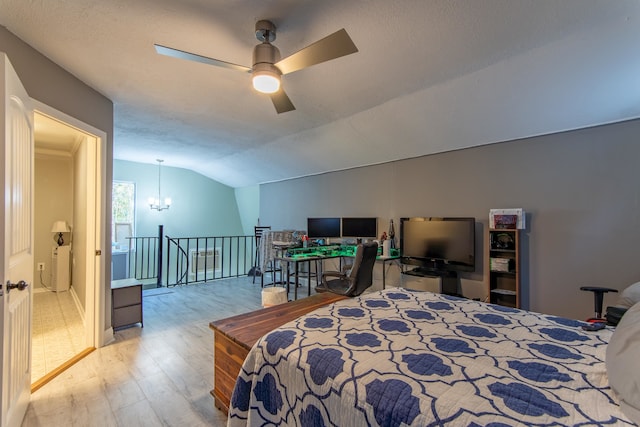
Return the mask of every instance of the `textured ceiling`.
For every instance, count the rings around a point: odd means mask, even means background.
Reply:
[[[150,163],[164,157],[166,165],[188,168],[231,186],[238,187],[537,135],[640,117],[640,2],[636,0],[405,0],[401,1],[379,0],[185,0],[0,0],[0,24],[114,102],[114,158]],[[268,97],[252,91],[249,75],[218,67],[159,56],[152,46],[157,43],[250,67],[256,20],[271,19],[278,28],[275,43],[284,57],[339,29],[345,28],[359,49],[357,53],[283,76],[283,85],[297,110],[277,115]]]

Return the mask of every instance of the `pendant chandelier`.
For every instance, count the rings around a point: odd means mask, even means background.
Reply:
[[[163,161],[162,159],[155,159],[158,163],[158,192],[157,197],[149,197],[148,202],[152,210],[163,211],[161,210],[169,209],[171,204],[171,198],[167,197],[164,198],[164,204],[160,204],[163,199],[161,197],[161,165]]]

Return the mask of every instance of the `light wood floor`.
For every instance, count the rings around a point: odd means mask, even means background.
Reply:
[[[210,391],[213,387],[213,333],[208,326],[211,321],[260,308],[261,292],[259,280],[253,285],[250,278],[245,277],[204,284],[143,291],[144,328],[132,327],[115,333],[116,341],[93,352],[32,395],[23,426],[181,426],[221,426],[226,424],[226,417],[214,407]]]

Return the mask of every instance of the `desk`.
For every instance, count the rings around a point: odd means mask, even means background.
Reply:
[[[236,378],[249,351],[260,338],[275,329],[291,321],[320,307],[345,299],[346,297],[328,292],[318,294],[296,301],[270,307],[212,322],[208,325],[214,332],[214,388],[211,392],[217,408],[227,413]]]
[[[278,241],[273,240],[272,243],[272,252],[273,252],[271,261],[267,261],[265,266],[261,275],[261,287],[265,287],[264,278],[265,274],[271,272],[272,282],[266,285],[285,284],[282,269],[282,263],[278,268],[276,265],[276,261],[280,259],[283,253],[284,253],[295,244],[294,242]],[[280,280],[278,281],[276,276],[279,271],[280,275]]]
[[[343,258],[354,258],[355,254],[355,246],[346,246],[348,247],[314,248],[305,248],[296,253],[289,255],[275,256],[276,260],[293,264],[294,278],[294,299],[297,299],[297,295],[299,283],[299,271],[298,264],[313,261],[322,261],[326,259]],[[400,259],[400,256],[391,256],[387,257],[379,256],[375,259],[382,262],[382,277],[383,281],[382,286],[384,290],[386,286],[386,263],[395,261]],[[287,267],[287,277],[286,281],[287,289],[287,294],[289,293],[290,275],[289,269]],[[309,279],[308,284],[308,296],[311,296],[311,282]],[[320,271],[315,273],[319,275]]]
[[[292,263],[294,267],[294,299],[297,300],[299,281],[299,271],[298,264],[308,262],[310,267],[310,261],[321,261],[325,259],[337,258],[340,256],[330,256],[308,255],[303,256],[298,255],[294,256],[286,256],[276,257],[275,259],[281,262]],[[290,271],[287,265],[286,279],[287,295],[289,294],[290,276]],[[311,277],[309,274],[308,287],[308,296],[311,296]],[[320,274],[317,270],[316,275]]]
[[[382,289],[384,290],[386,287],[386,263],[400,260],[400,256],[391,256],[383,257],[381,256],[376,258],[376,261],[382,261],[382,271],[383,269],[382,278]],[[402,267],[400,266],[400,267],[402,271]]]

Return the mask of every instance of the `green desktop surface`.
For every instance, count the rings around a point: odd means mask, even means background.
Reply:
[[[318,246],[295,248],[288,248],[285,257],[296,260],[311,258],[326,258],[347,257],[351,257],[355,256],[357,245],[337,245]],[[398,249],[391,249],[391,256],[386,256],[382,258],[396,258],[400,256]],[[380,258],[382,251],[382,247],[378,247],[378,255]]]
[[[294,266],[292,273],[288,267],[286,270],[287,278],[285,282],[287,285],[287,293],[289,289],[290,278],[290,273],[295,277],[294,294],[294,299],[297,299],[299,283],[299,277],[298,264],[313,261],[320,261],[332,258],[352,258],[356,255],[357,245],[334,244],[333,245],[302,247],[289,247],[283,251],[282,256],[276,256],[275,259],[292,263]],[[382,256],[382,247],[379,246],[377,260],[383,263],[392,262],[400,259],[400,254],[398,249],[391,249],[391,256]],[[382,288],[385,289],[386,285],[386,270],[383,266],[382,273]],[[311,280],[309,280],[307,285],[308,289],[308,295],[311,295]]]

